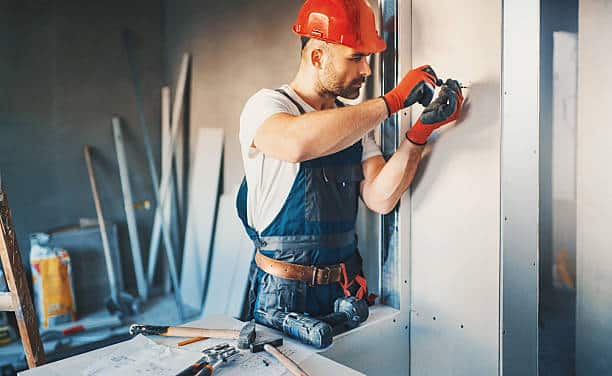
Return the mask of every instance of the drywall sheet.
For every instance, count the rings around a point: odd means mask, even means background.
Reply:
[[[195,150],[195,159],[192,165],[189,187],[189,200],[182,265],[180,291],[183,303],[198,312],[201,311],[208,274],[209,259],[212,246],[213,230],[216,211],[223,144],[223,129],[215,128],[199,128],[197,136],[197,146]]]
[[[456,78],[470,86],[464,112],[455,126],[447,127],[431,145],[431,152],[422,162],[419,173],[412,187],[411,257],[412,261],[411,367],[411,375],[498,375],[500,274],[500,141],[501,119],[500,108],[502,1],[468,0],[463,2],[414,0],[412,4],[412,66],[431,64],[441,78]],[[416,105],[412,113],[414,121],[422,110]]]
[[[501,176],[501,235],[500,334],[500,375],[509,376],[538,375],[538,277],[539,157],[539,71],[540,49],[539,45],[540,19],[540,4],[529,0],[503,1],[502,60],[502,89]]]
[[[577,376],[606,375],[612,374],[612,321],[609,316],[612,311],[612,259],[610,233],[612,218],[612,197],[609,192],[612,185],[612,171],[610,167],[612,131],[608,119],[612,94],[607,88],[612,87],[612,71],[610,67],[612,52],[609,47],[612,36],[612,4],[606,0],[582,0],[579,5],[579,54],[577,148],[577,278],[576,329],[576,372]]]
[[[224,314],[232,317],[239,318],[242,311],[242,307],[247,289],[250,265],[254,250],[254,245],[248,237],[238,216],[235,205],[237,188],[231,193],[222,195],[219,200],[219,204],[211,266],[206,298],[204,304],[202,315],[207,316],[214,314]]]

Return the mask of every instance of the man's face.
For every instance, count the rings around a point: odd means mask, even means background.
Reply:
[[[367,58],[368,55],[348,47],[336,44],[328,44],[325,53],[319,77],[319,82],[320,88],[324,93],[349,99],[356,99],[359,95],[359,91],[366,79],[371,73]]]

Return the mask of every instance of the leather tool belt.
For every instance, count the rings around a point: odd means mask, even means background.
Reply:
[[[334,265],[316,266],[301,265],[282,261],[271,258],[264,255],[258,250],[255,256],[255,261],[258,267],[267,273],[280,278],[308,282],[311,286],[324,284],[339,283],[346,283],[346,279],[351,282],[360,271],[362,266],[362,260],[357,251],[343,263]]]

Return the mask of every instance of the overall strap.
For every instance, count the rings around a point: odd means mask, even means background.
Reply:
[[[288,98],[297,108],[301,115],[302,114],[306,113],[302,105],[301,105],[293,98],[283,89],[279,88],[274,90],[282,94]],[[341,101],[337,99],[336,98],[335,103],[337,107],[345,107],[346,105]]]
[[[274,90],[282,94],[288,98],[297,108],[300,113],[301,114],[305,114],[306,112],[303,107],[284,90],[281,88],[279,88]]]

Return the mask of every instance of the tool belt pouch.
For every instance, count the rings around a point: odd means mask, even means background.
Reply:
[[[305,312],[307,288],[322,285],[333,285],[334,290],[340,285],[341,291],[336,295],[354,296],[358,298],[370,298],[367,292],[367,284],[362,272],[362,259],[357,251],[343,263],[334,265],[318,266],[313,266],[295,263],[305,253],[297,251],[288,258],[285,251],[281,260],[268,257],[257,251],[255,257],[255,261],[259,269],[264,272],[260,280],[258,309],[281,309],[290,312]]]
[[[296,279],[283,278],[269,272],[260,266],[262,257],[277,262],[283,262],[283,264],[294,265],[290,262],[299,262],[300,257],[304,257],[302,252],[289,252],[285,251],[279,254],[277,252],[277,257],[282,257],[283,261],[276,260],[265,256],[257,250],[255,257],[255,262],[258,267],[255,290],[257,293],[254,312],[256,319],[258,311],[269,312],[280,310],[286,312],[303,312],[307,311],[306,302],[306,294],[308,285],[306,282]]]

